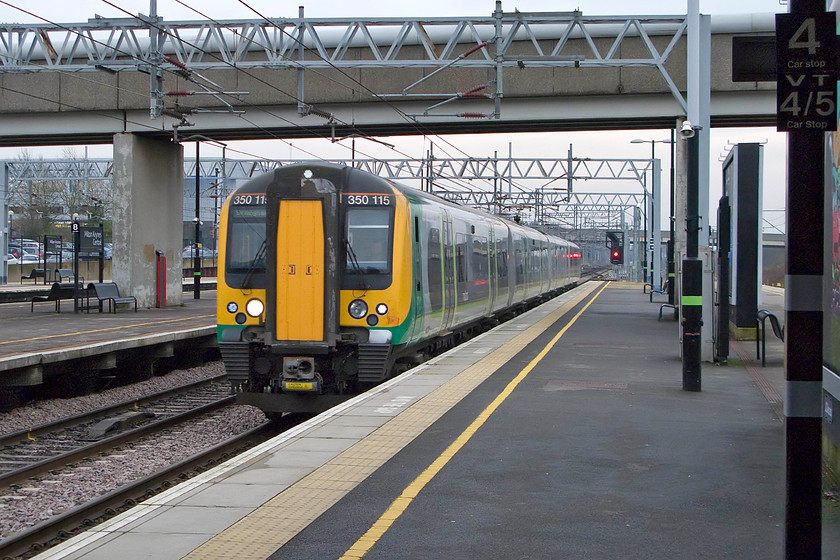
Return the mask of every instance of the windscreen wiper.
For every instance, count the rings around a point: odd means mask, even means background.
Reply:
[[[267,241],[264,239],[253,258],[240,286],[240,289],[247,289],[254,274],[257,268],[257,262],[264,259],[267,247]]]
[[[359,263],[356,255],[349,240],[345,240],[346,246],[350,260],[351,264],[358,276],[359,282],[359,289],[363,290],[367,290],[368,288],[366,280],[365,275]]]

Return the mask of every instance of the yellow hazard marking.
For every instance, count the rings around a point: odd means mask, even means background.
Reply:
[[[430,482],[470,439],[555,345],[559,340],[604,290],[610,284],[605,284],[593,297],[552,339],[540,352],[502,391],[455,440],[440,456],[436,459],[396,498],[385,512],[344,554],[339,560],[362,559],[393,524],[406,510],[422,489]]]
[[[126,329],[135,327],[155,325],[180,322],[198,319],[211,318],[215,318],[215,314],[211,314],[192,317],[188,317],[176,319],[129,324],[120,326],[100,329],[88,330],[42,336],[25,339],[18,339],[0,342],[0,345],[11,344],[16,344],[24,342],[48,339],[102,332]]]

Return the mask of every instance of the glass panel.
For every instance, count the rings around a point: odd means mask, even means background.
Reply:
[[[347,227],[347,240],[349,244],[347,253],[346,268],[347,272],[357,272],[359,268],[363,274],[389,274],[391,270],[390,231],[390,210],[385,208],[354,208],[347,211],[346,221]],[[352,262],[354,254],[356,263]]]
[[[228,272],[244,272],[252,267],[252,263],[256,266],[253,272],[261,273],[265,271],[265,254],[262,250],[262,256],[259,262],[253,263],[255,258],[260,250],[265,240],[266,230],[265,218],[266,206],[234,206],[230,208],[227,256],[227,266]]]

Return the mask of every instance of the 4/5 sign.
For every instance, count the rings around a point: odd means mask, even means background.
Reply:
[[[823,12],[808,15],[796,14],[776,14],[777,106],[777,131],[815,130],[832,131],[837,129],[837,89],[835,13],[831,12]]]

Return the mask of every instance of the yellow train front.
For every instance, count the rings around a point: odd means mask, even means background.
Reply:
[[[218,282],[218,339],[225,366],[239,403],[256,405],[272,417],[285,412],[317,412],[333,406],[362,387],[382,381],[403,366],[413,364],[495,322],[502,315],[518,311],[579,281],[580,255],[574,245],[490,215],[456,205],[353,168],[315,163],[283,167],[240,186],[229,198],[222,209]]]

